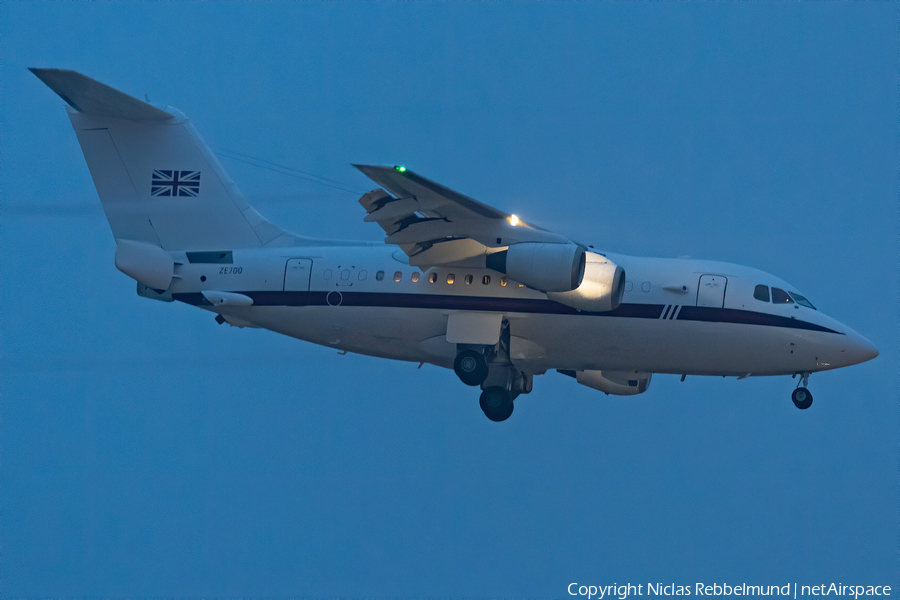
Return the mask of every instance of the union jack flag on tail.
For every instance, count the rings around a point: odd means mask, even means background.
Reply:
[[[200,171],[154,170],[152,174],[151,191],[151,196],[170,196],[195,197],[199,195],[200,179]]]

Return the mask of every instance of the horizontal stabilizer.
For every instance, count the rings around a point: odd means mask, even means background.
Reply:
[[[44,69],[30,68],[32,72],[74,109],[84,114],[108,117],[112,117],[141,122],[154,121],[167,121],[175,119],[173,115],[90,78],[75,71],[58,69]]]

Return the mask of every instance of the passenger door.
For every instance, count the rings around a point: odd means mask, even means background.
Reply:
[[[697,306],[717,307],[720,308],[724,307],[724,299],[727,282],[727,278],[719,275],[701,275],[699,282],[697,300]]]
[[[304,258],[295,258],[287,260],[284,279],[284,291],[297,291],[308,292],[310,287],[310,281],[312,260]]]

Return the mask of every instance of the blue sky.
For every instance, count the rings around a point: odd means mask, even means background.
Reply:
[[[860,3],[7,3],[0,5],[2,64],[0,255],[2,342],[0,462],[3,597],[564,597],[568,583],[716,582],[897,584],[897,287],[897,5]],[[290,166],[365,192],[373,187],[350,163],[400,164],[482,201],[608,251],[651,256],[694,256],[751,265],[788,280],[825,312],[867,336],[882,353],[871,363],[810,377],[816,404],[801,413],[790,403],[790,378],[715,379],[656,376],[645,395],[610,398],[554,373],[539,377],[510,420],[498,426],[483,417],[474,394],[449,371],[346,354],[261,331],[220,327],[204,311],[142,299],[113,264],[114,243],[62,103],[26,67],[72,68],[135,96],[182,109],[212,147]],[[363,222],[356,195],[222,157],[223,164],[259,212],[296,233],[333,238],[381,240],[381,229]]]

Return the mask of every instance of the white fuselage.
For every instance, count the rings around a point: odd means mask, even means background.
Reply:
[[[359,198],[367,222],[375,223],[385,232],[385,244],[332,242],[295,236],[270,222],[252,208],[183,114],[168,106],[164,111],[77,72],[59,69],[31,70],[64,100],[116,242],[115,266],[138,282],[138,294],[161,300],[177,300],[216,312],[216,321],[240,327],[259,327],[340,350],[453,368],[461,383],[482,388],[479,404],[489,419],[502,422],[512,414],[515,397],[532,391],[533,376],[554,368],[589,387],[610,394],[630,395],[645,392],[653,373],[735,376],[800,374],[800,384],[791,395],[795,406],[806,410],[813,401],[806,384],[810,372],[844,367],[874,358],[879,353],[865,338],[819,312],[787,283],[755,269],[711,261],[641,258],[592,252],[567,237],[536,227],[400,166],[353,165],[380,186]]]
[[[614,312],[584,313],[547,299],[546,295],[488,269],[437,266],[423,272],[409,265],[406,255],[394,247],[380,244],[334,245],[317,246],[285,248],[236,249],[228,253],[175,253],[176,277],[165,296],[218,312],[232,325],[264,328],[310,342],[366,355],[452,367],[458,346],[446,341],[448,316],[460,310],[502,314],[509,324],[511,361],[520,371],[535,374],[549,369],[634,371],[652,373],[741,376],[805,373],[842,367],[869,359],[876,352],[864,337],[817,310],[794,303],[777,304],[754,299],[754,286],[763,285],[794,291],[788,283],[759,270],[727,263],[687,259],[647,258],[608,254],[609,258],[625,269],[627,280],[623,302]],[[253,303],[227,302],[214,306],[202,293],[229,292]]]

